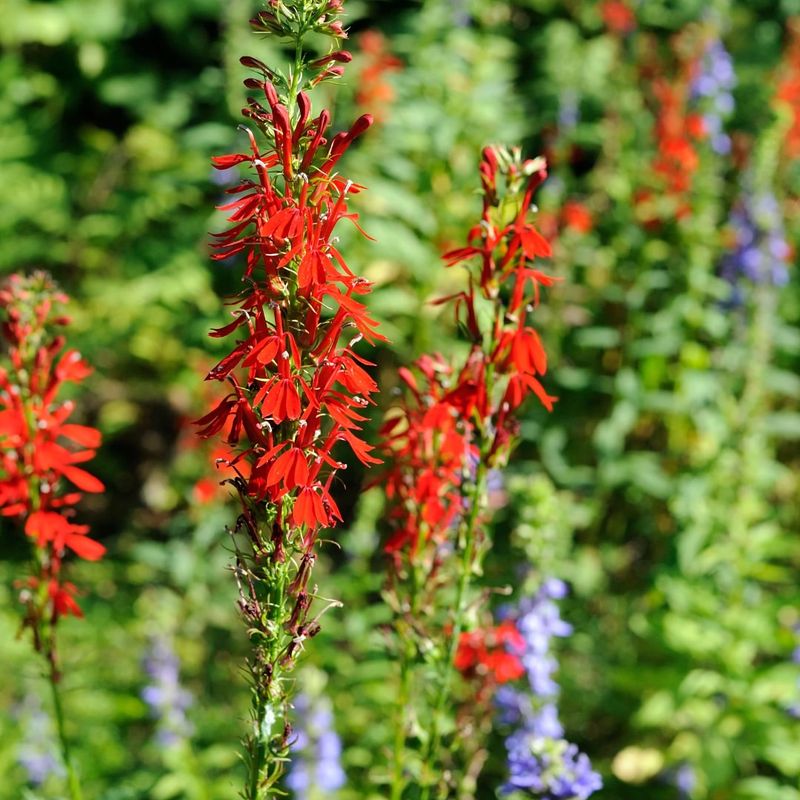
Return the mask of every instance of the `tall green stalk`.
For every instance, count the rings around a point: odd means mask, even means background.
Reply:
[[[439,678],[439,686],[434,703],[430,734],[423,759],[426,770],[433,769],[440,763],[442,738],[441,727],[441,718],[450,695],[455,668],[454,664],[459,641],[464,628],[468,594],[471,578],[475,568],[475,532],[482,500],[485,496],[488,470],[483,456],[477,468],[475,481],[469,496],[471,506],[469,515],[463,529],[462,550],[459,579],[457,587],[452,631],[448,640]],[[421,796],[421,800],[429,800],[433,787],[437,785],[436,775],[428,772]]]
[[[65,720],[59,690],[59,674],[53,661],[48,674],[52,697],[57,729],[62,756],[67,773],[68,784],[71,800],[82,800],[82,792],[78,776],[72,759],[70,745],[65,729]]]

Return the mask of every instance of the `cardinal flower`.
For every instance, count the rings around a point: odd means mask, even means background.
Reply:
[[[61,676],[57,651],[57,622],[66,615],[83,616],[77,600],[77,587],[63,577],[65,560],[70,556],[96,562],[105,552],[105,547],[89,536],[89,526],[75,521],[83,493],[102,493],[104,484],[85,468],[102,442],[100,434],[95,428],[69,421],[75,404],[60,397],[64,385],[81,383],[92,371],[78,351],[65,348],[65,337],[53,329],[64,328],[70,321],[57,310],[67,299],[44,273],[38,272],[28,277],[13,274],[0,288],[1,333],[8,346],[8,364],[0,369],[0,514],[17,522],[26,534],[33,552],[31,574],[17,583],[24,608],[23,626],[31,631],[34,648],[44,657],[54,697],[58,698],[58,686]],[[58,728],[72,800],[81,795],[62,724]]]
[[[292,682],[286,678],[307,641],[319,631],[318,614],[307,589],[321,529],[335,527],[343,519],[331,489],[344,467],[347,450],[366,467],[377,462],[361,432],[377,386],[362,348],[383,340],[362,299],[371,289],[369,282],[354,272],[338,248],[337,225],[359,223],[349,203],[363,188],[339,173],[341,158],[373,122],[365,113],[349,127],[333,135],[329,110],[314,112],[309,91],[319,83],[339,78],[352,56],[342,48],[341,0],[315,2],[290,1],[271,4],[250,22],[255,33],[270,32],[291,43],[296,61],[279,71],[250,56],[241,61],[256,74],[244,82],[251,94],[244,112],[246,151],[219,156],[212,161],[217,170],[239,169],[246,177],[226,190],[232,199],[219,208],[227,215],[229,229],[213,236],[214,259],[225,261],[238,255],[243,264],[243,290],[233,301],[233,319],[210,333],[217,340],[236,337],[206,378],[227,384],[227,393],[198,423],[202,437],[223,438],[231,453],[222,465],[242,504],[234,537],[242,615],[254,647],[249,667],[253,682],[253,730],[245,740],[249,773],[245,800],[270,798],[286,762],[292,738],[288,712]],[[311,53],[306,38],[315,33],[314,46],[327,37],[330,47],[324,54]]]

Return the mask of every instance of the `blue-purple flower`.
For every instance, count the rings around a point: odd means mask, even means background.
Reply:
[[[42,708],[37,696],[29,693],[17,709],[16,715],[22,727],[23,737],[17,752],[17,761],[24,769],[32,786],[37,787],[43,785],[49,777],[64,777],[64,767],[59,757],[51,720]]]
[[[526,670],[528,690],[522,691],[509,685],[500,687],[494,696],[499,723],[517,728],[506,740],[509,771],[509,778],[502,788],[503,793],[521,792],[545,800],[585,800],[602,786],[601,778],[592,768],[587,756],[579,752],[578,747],[564,739],[564,731],[559,719],[556,701],[559,690],[554,678],[558,663],[550,650],[553,637],[566,637],[572,632],[571,626],[562,620],[555,601],[564,597],[568,588],[561,580],[547,579],[535,596],[523,599],[515,609],[505,609],[503,616],[513,619],[524,641],[523,651],[518,654]]]
[[[575,129],[580,121],[579,97],[577,93],[574,89],[567,89],[562,91],[559,97],[558,122],[559,129],[564,133],[570,133]]]
[[[341,762],[342,744],[334,728],[334,718],[330,703],[325,697],[313,697],[300,693],[294,701],[296,715],[291,767],[286,779],[286,784],[298,800],[311,800],[316,797],[326,797],[344,785],[346,778]]]
[[[676,771],[674,777],[674,783],[679,792],[682,799],[689,798],[694,790],[697,780],[695,771],[691,764],[687,763],[683,763]]]
[[[712,149],[720,155],[727,155],[731,148],[731,140],[724,130],[724,122],[734,111],[734,101],[732,90],[737,83],[732,58],[719,38],[715,38],[708,43],[702,56],[699,61],[697,73],[690,85],[690,96],[701,112],[706,133],[709,138]]]
[[[530,796],[550,800],[585,800],[603,786],[600,776],[593,771],[588,757],[579,751],[577,746],[562,739],[539,737],[532,731],[520,729],[506,741],[509,766],[509,779],[502,789],[504,793],[527,792]]]
[[[786,236],[782,214],[779,203],[773,194],[767,191],[753,192],[744,191],[730,215],[729,226],[733,233],[735,244],[723,258],[720,265],[721,275],[733,285],[737,294],[735,300],[739,299],[739,279],[743,277],[756,283],[783,286],[789,281],[788,264],[791,257],[791,249]]]
[[[157,721],[157,742],[164,746],[173,746],[191,735],[192,728],[185,714],[193,702],[192,694],[180,685],[180,662],[169,639],[163,636],[153,637],[149,650],[144,659],[144,669],[151,681],[142,691],[141,696],[150,709],[151,714]]]

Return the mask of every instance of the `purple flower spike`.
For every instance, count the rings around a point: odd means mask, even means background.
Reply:
[[[538,593],[522,600],[516,608],[505,607],[501,612],[505,619],[513,619],[525,642],[524,650],[519,655],[527,672],[529,691],[523,691],[507,685],[499,688],[494,696],[499,724],[516,728],[506,741],[509,777],[501,790],[504,794],[518,792],[543,800],[585,800],[602,787],[602,779],[592,768],[588,757],[565,739],[556,704],[559,689],[554,677],[558,663],[549,650],[553,637],[566,637],[572,632],[572,627],[562,620],[554,600],[562,599],[568,591],[565,583],[557,579],[551,578],[544,581]]]
[[[731,149],[731,140],[724,130],[724,121],[733,113],[735,106],[732,90],[736,85],[736,78],[732,59],[719,38],[709,42],[698,64],[698,71],[690,85],[690,97],[701,112],[704,124],[712,148],[718,155],[728,155]]]
[[[334,792],[345,784],[346,776],[341,765],[342,744],[334,728],[334,718],[329,701],[325,698],[314,698],[302,693],[294,701],[296,715],[294,740],[291,746],[293,758],[285,783],[298,800],[305,800],[317,794],[328,797],[328,793]]]
[[[735,286],[742,277],[755,283],[782,286],[788,281],[788,263],[791,257],[791,249],[786,236],[780,205],[774,195],[769,192],[752,193],[744,191],[729,217],[729,226],[734,234],[735,245],[723,258],[720,264],[720,275]]]
[[[150,679],[150,683],[141,691],[141,697],[148,706],[152,717],[156,719],[158,724],[156,739],[159,744],[165,747],[171,747],[186,739],[193,731],[185,713],[193,703],[193,696],[180,685],[180,662],[169,640],[164,637],[154,637],[143,662],[144,670]]]
[[[65,773],[63,765],[57,754],[57,750],[52,723],[49,717],[43,710],[37,696],[32,694],[27,696],[16,710],[15,714],[21,725],[24,734],[17,753],[17,760],[26,772],[30,784],[34,787],[41,787],[51,776],[61,778]]]

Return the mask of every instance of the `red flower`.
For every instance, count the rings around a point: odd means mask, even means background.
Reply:
[[[495,627],[481,629],[461,634],[454,663],[456,669],[467,677],[475,677],[492,684],[502,684],[521,678],[525,673],[525,668],[519,657],[525,647],[525,641],[513,622],[507,621]]]
[[[330,526],[342,520],[341,514],[336,504],[326,488],[319,483],[308,486],[303,486],[298,493],[292,512],[293,521],[295,525],[300,526],[305,525],[309,530],[314,531],[320,526],[325,527]]]
[[[561,216],[564,226],[579,233],[585,234],[591,232],[594,223],[593,218],[586,206],[576,200],[565,203],[562,209]]]
[[[788,45],[778,72],[778,79],[775,100],[789,109],[791,124],[786,134],[785,144],[786,154],[792,159],[800,158],[800,17],[794,17],[787,23],[790,37]]]
[[[654,133],[656,139],[657,153],[652,162],[652,170],[657,189],[672,199],[672,213],[677,220],[690,212],[690,207],[686,198],[692,187],[695,174],[700,163],[695,144],[706,136],[705,126],[701,117],[687,111],[688,83],[684,78],[672,84],[661,77],[654,82],[653,93],[659,105]],[[636,194],[637,212],[645,227],[652,228],[660,223],[654,202],[656,193],[648,189],[639,189]]]
[[[636,18],[632,9],[625,3],[620,0],[605,0],[601,4],[600,10],[604,22],[607,28],[611,31],[618,34],[628,34],[636,28]]]
[[[390,504],[389,514],[393,530],[385,546],[398,568],[403,560],[436,559],[438,548],[453,538],[466,514],[465,502],[480,459],[485,459],[487,469],[502,466],[509,456],[517,431],[516,408],[532,393],[550,411],[554,401],[538,380],[547,371],[547,357],[538,333],[532,326],[532,315],[539,300],[540,287],[552,285],[554,279],[537,269],[534,262],[551,255],[551,244],[537,231],[530,214],[533,193],[547,175],[543,159],[523,161],[518,154],[486,148],[480,167],[484,196],[482,222],[470,231],[467,246],[445,252],[443,258],[448,266],[474,264],[467,289],[438,302],[453,304],[456,316],[473,343],[462,367],[455,369],[441,356],[424,356],[416,362],[417,373],[402,368],[399,375],[408,388],[408,395],[381,428],[382,448],[391,466],[383,479]],[[491,323],[476,308],[476,294],[493,310]],[[501,181],[505,181],[509,199],[501,198]]]
[[[385,38],[379,31],[369,30],[361,34],[358,38],[362,54],[362,67],[356,83],[358,90],[356,94],[356,101],[358,105],[372,110],[378,123],[385,119],[387,109],[395,98],[394,87],[385,79],[388,73],[402,69],[403,63],[388,51]]]
[[[194,498],[197,503],[204,505],[213,501],[217,495],[219,487],[218,483],[209,478],[201,478],[194,484],[193,492]]]
[[[54,578],[48,585],[48,594],[53,604],[53,612],[55,618],[67,615],[72,615],[79,618],[83,618],[83,613],[74,598],[77,593],[77,590],[74,584],[68,582],[60,585]]]
[[[52,511],[36,511],[28,516],[25,525],[25,533],[37,540],[37,545],[41,547],[50,544],[54,552],[60,556],[66,546],[79,556],[88,560],[98,560],[105,553],[105,546],[85,536],[90,529],[85,525],[78,525],[71,523],[60,513]]]
[[[6,316],[1,330],[9,345],[10,370],[0,370],[0,514],[20,519],[39,554],[35,561],[37,573],[28,582],[35,587],[47,583],[49,608],[40,607],[42,597],[34,592],[26,602],[33,607],[25,619],[35,629],[48,615],[54,619],[64,614],[82,615],[74,599],[75,586],[61,581],[62,560],[68,551],[85,560],[96,561],[106,552],[103,545],[88,536],[89,526],[73,523],[74,509],[84,492],[102,493],[104,485],[81,466],[92,459],[101,443],[100,432],[89,426],[67,422],[75,407],[71,401],[59,401],[58,396],[64,384],[81,382],[92,372],[77,350],[62,350],[65,338],[51,334],[51,327],[68,323],[67,318],[53,314],[54,304],[66,301],[43,273],[37,273],[26,279],[14,274],[0,289],[0,305]],[[53,632],[35,630],[34,642],[46,655],[54,653]]]

